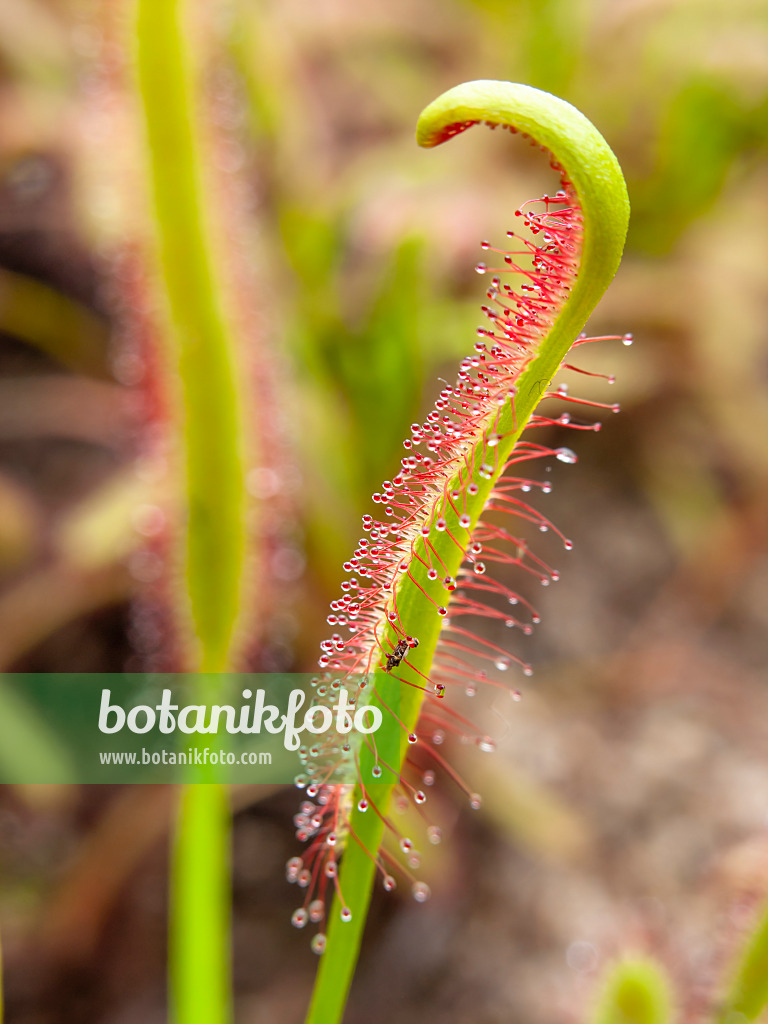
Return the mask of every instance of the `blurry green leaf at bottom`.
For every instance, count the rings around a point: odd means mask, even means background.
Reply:
[[[672,1007],[669,983],[662,969],[652,961],[643,959],[632,959],[620,962],[613,967],[605,980],[596,1011],[590,1019],[590,1024],[668,1024],[672,1019]]]
[[[766,905],[753,933],[751,934],[739,959],[721,1015],[718,1020],[723,1024],[758,1020],[768,1005],[768,905]]]

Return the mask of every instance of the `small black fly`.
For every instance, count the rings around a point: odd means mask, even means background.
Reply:
[[[411,637],[399,640],[393,652],[387,656],[385,671],[389,672],[400,665],[409,649],[414,648],[418,646],[418,639]]]

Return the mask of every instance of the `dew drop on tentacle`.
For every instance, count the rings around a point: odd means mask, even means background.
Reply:
[[[325,951],[327,943],[326,937],[324,933],[318,933],[313,936],[310,944],[312,952],[318,955],[322,955]]]
[[[309,915],[309,920],[313,923],[318,923],[323,920],[325,912],[325,905],[323,900],[318,899],[311,902],[308,909]]]
[[[291,922],[293,926],[300,929],[305,927],[309,919],[309,916],[306,909],[302,908],[299,908],[292,913]]]
[[[286,864],[286,877],[288,882],[293,883],[297,882],[299,873],[303,866],[302,858],[298,857],[291,857]]]
[[[432,825],[427,828],[427,837],[431,845],[438,845],[442,839],[442,830],[437,826]]]
[[[431,892],[430,888],[425,882],[418,881],[413,883],[411,891],[414,899],[420,903],[426,902],[431,897]]]

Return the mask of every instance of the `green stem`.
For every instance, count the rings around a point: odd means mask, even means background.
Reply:
[[[180,440],[184,525],[182,562],[184,586],[177,586],[174,594],[180,631],[187,639],[187,667],[204,673],[219,674],[233,665],[246,555],[244,429],[244,405],[237,375],[236,342],[230,325],[208,223],[200,142],[198,137],[190,26],[184,21],[192,5],[185,0],[136,0],[136,66],[146,147],[146,168],[155,232],[158,296],[165,319],[164,360],[168,385],[177,384],[178,400],[172,434]],[[225,790],[203,778],[183,789],[173,862],[170,938],[170,967],[173,1010],[177,1024],[224,1024],[231,1019],[229,930],[229,816]]]
[[[245,513],[243,398],[237,375],[236,344],[225,310],[223,291],[207,219],[200,144],[195,128],[194,82],[184,23],[187,0],[137,0],[137,66],[147,149],[150,192],[153,209],[161,291],[167,322],[166,364],[171,381],[178,379],[180,393],[179,430],[183,447],[185,505],[187,516],[185,550],[183,555],[186,590],[177,595],[183,611],[191,620],[194,634],[191,664],[202,672],[222,672],[229,667],[241,602],[246,540]]]
[[[172,864],[169,951],[174,1020],[179,1024],[225,1024],[232,1019],[230,973],[230,811],[225,787],[200,782],[183,787]]]
[[[450,137],[445,130],[456,123],[479,122],[511,126],[530,136],[550,152],[574,187],[583,215],[583,242],[580,269],[569,296],[535,357],[519,379],[515,398],[478,429],[471,481],[478,486],[476,495],[467,494],[468,474],[457,475],[447,489],[459,488],[472,524],[464,529],[450,504],[442,510],[448,528],[438,531],[433,523],[428,543],[435,560],[455,578],[464,556],[463,551],[495,484],[542,395],[618,268],[627,230],[629,207],[625,183],[616,159],[602,136],[578,110],[556,97],[526,86],[502,82],[481,81],[461,85],[442,95],[421,114],[417,131],[418,144],[432,147]],[[351,921],[340,920],[340,901],[334,898],[326,944],[306,1024],[336,1024],[341,1020],[361,942],[375,869],[372,860],[382,843],[385,826],[375,811],[358,812],[359,785],[353,794],[350,827],[361,842],[347,841],[339,882],[345,903],[352,911]],[[439,605],[448,597],[440,580],[429,581],[426,570],[432,561],[424,541],[397,587],[397,608],[402,628],[420,641],[399,671],[411,685],[403,685],[386,673],[377,673],[376,688],[382,699],[371,702],[396,707],[405,729],[385,713],[379,739],[387,728],[396,731],[400,772],[408,749],[407,732],[415,731],[423,697],[423,678],[429,676],[442,624],[425,592]],[[382,816],[388,812],[394,785],[368,785],[375,758],[366,746],[360,756],[361,779]],[[485,432],[495,418],[494,431],[503,437],[497,448],[496,469],[488,479],[480,475]]]

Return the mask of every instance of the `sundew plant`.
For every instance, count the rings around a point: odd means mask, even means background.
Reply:
[[[447,91],[423,111],[416,128],[419,145],[432,148],[475,126],[506,129],[543,150],[560,179],[557,192],[522,204],[503,248],[481,242],[488,256],[474,268],[489,283],[472,353],[461,361],[455,385],[446,384],[424,422],[412,424],[400,463],[372,498],[379,510],[363,517],[363,534],[344,568],[346,576],[327,621],[334,631],[322,644],[317,690],[323,699],[343,679],[356,681],[358,701],[379,707],[384,725],[359,749],[356,785],[330,785],[326,768],[314,771],[321,746],[302,750],[307,770],[297,781],[305,796],[294,822],[305,852],[288,860],[287,877],[303,894],[291,920],[295,927],[312,929],[311,948],[322,957],[306,1024],[335,1024],[343,1018],[374,884],[389,891],[404,883],[419,904],[430,898],[429,886],[419,878],[419,843],[440,843],[441,826],[430,814],[428,792],[438,778],[461,789],[473,810],[483,799],[452,766],[442,743],[454,735],[490,754],[495,744],[450,704],[455,691],[502,685],[518,700],[515,676],[529,676],[533,670],[512,648],[489,640],[483,619],[527,635],[540,620],[537,608],[516,589],[516,578],[549,586],[559,574],[530,547],[529,534],[554,533],[567,552],[573,544],[536,506],[534,494],[551,488],[537,468],[550,459],[575,464],[578,455],[569,447],[550,448],[538,442],[536,428],[558,424],[578,432],[601,429],[593,411],[618,413],[618,404],[579,399],[553,380],[560,369],[614,381],[578,366],[580,347],[597,342],[632,342],[632,335],[589,337],[582,330],[619,266],[628,225],[629,205],[624,179],[612,151],[591,123],[569,103],[526,85],[477,80]],[[678,1018],[685,1001],[653,958],[634,956],[620,961],[608,972],[589,1018],[596,1024],[665,1024]],[[768,1001],[768,917],[761,916],[709,1010],[718,1022],[759,1019]],[[403,834],[392,811],[412,808],[421,822],[418,833]]]
[[[308,1020],[316,1024],[341,1019],[375,877],[389,890],[404,876],[419,903],[429,898],[429,887],[416,877],[419,861],[415,838],[401,834],[389,815],[394,798],[411,802],[423,812],[427,841],[440,842],[439,826],[426,814],[426,788],[440,772],[464,789],[473,808],[482,801],[453,770],[439,750],[446,733],[459,733],[489,751],[494,743],[450,708],[451,692],[457,687],[477,687],[499,672],[531,674],[531,668],[515,654],[485,638],[476,620],[490,617],[528,633],[539,618],[537,610],[508,584],[508,566],[547,585],[559,575],[516,533],[521,520],[557,534],[567,550],[572,543],[530,503],[529,493],[548,486],[527,475],[535,464],[550,457],[575,463],[573,450],[539,445],[531,428],[554,422],[579,429],[596,430],[600,424],[535,411],[547,397],[618,411],[616,404],[580,402],[562,385],[552,391],[552,379],[575,348],[598,339],[581,334],[587,319],[618,269],[630,210],[623,177],[611,150],[589,121],[570,104],[528,86],[481,80],[448,90],[422,113],[416,134],[421,146],[435,146],[476,125],[506,128],[544,149],[561,180],[557,192],[522,205],[507,248],[481,244],[490,256],[474,269],[491,279],[473,352],[462,361],[455,385],[446,385],[424,423],[413,424],[400,465],[372,498],[382,511],[363,518],[364,535],[344,568],[348,576],[327,620],[335,632],[322,645],[321,668],[359,678],[359,694],[382,710],[386,725],[360,751],[356,787],[331,785],[312,775],[312,750],[307,751],[306,798],[297,817],[298,837],[308,845],[305,854],[288,862],[288,877],[307,893],[293,917],[294,926],[319,925],[311,946],[323,957]],[[380,756],[386,730],[397,738],[385,748],[396,751],[394,764]]]

